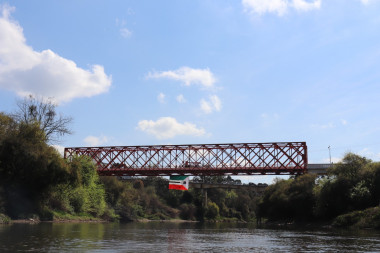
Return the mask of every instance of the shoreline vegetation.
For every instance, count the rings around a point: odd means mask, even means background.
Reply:
[[[56,128],[48,129],[55,121],[54,105],[36,102],[36,98],[31,100],[21,103],[21,115],[15,116],[0,112],[0,223],[69,222],[128,222],[135,221],[146,222],[150,221],[199,222],[238,222],[258,224],[262,226],[307,226],[311,224],[336,227],[367,228],[380,229],[380,163],[352,153],[346,154],[341,163],[335,164],[328,172],[328,176],[321,178],[308,174],[292,177],[287,180],[278,179],[266,189],[261,197],[247,188],[231,189],[207,189],[207,204],[201,189],[190,189],[186,191],[168,190],[168,180],[160,177],[148,177],[125,181],[115,177],[99,177],[95,165],[89,157],[76,157],[66,161],[50,143],[53,138],[52,133],[58,130],[57,134],[62,135],[69,132],[68,127],[59,125],[71,120],[59,117]],[[210,183],[237,183],[229,176],[207,176],[202,179]],[[202,180],[196,177],[192,180]]]
[[[240,220],[223,219],[217,220],[208,220],[202,222],[211,223],[231,223],[252,224],[257,228],[280,229],[339,229],[343,228],[354,229],[365,229],[378,230],[380,222],[380,207],[375,207],[360,211],[356,211],[339,216],[331,221],[320,221],[298,222],[293,221],[289,222],[285,221],[268,221],[263,224],[259,225],[255,222],[248,222]],[[51,223],[110,223],[115,221],[106,220],[93,217],[80,217],[69,219],[40,220],[38,219],[17,219],[13,220],[3,214],[0,214],[0,224],[28,224]],[[177,223],[202,223],[201,221],[193,220],[174,219],[160,220],[152,220],[143,218],[145,219],[137,219],[129,222],[149,223],[152,222]]]

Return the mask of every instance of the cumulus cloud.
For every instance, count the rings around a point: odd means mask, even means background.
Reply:
[[[138,122],[137,129],[141,131],[145,132],[154,136],[158,139],[168,139],[180,135],[201,136],[207,134],[203,128],[199,128],[194,124],[188,122],[180,123],[174,118],[170,117],[160,117],[157,121],[147,120],[143,120]]]
[[[298,11],[308,11],[320,8],[321,4],[321,0],[308,1],[304,0],[241,0],[245,11],[249,13],[261,15],[267,13],[274,13],[280,16],[284,15],[290,9],[294,9]]]
[[[105,136],[98,136],[100,137],[92,136],[87,136],[84,140],[87,146],[100,146],[106,144],[109,140],[109,138]]]
[[[321,5],[321,0],[308,1],[302,0],[293,0],[291,4],[290,3],[290,7],[292,7],[298,11],[309,11],[313,10],[320,9]]]
[[[178,103],[186,103],[186,100],[182,94],[181,94],[177,96],[176,99]]]
[[[158,94],[157,99],[159,102],[160,103],[162,104],[165,103],[165,94],[161,92],[160,94],[159,92],[159,96]]]
[[[91,66],[89,70],[79,68],[74,61],[66,59],[48,49],[41,52],[35,51],[31,46],[27,45],[23,32],[23,29],[17,22],[12,19],[10,13],[15,9],[7,5],[1,5],[0,11],[0,88],[6,89],[15,92],[20,96],[35,95],[54,98],[56,102],[70,101],[74,98],[83,97],[89,97],[103,93],[107,91],[111,85],[111,77],[106,75],[102,66],[98,65]]]
[[[207,114],[211,113],[215,111],[220,111],[222,107],[222,105],[221,101],[217,95],[213,95],[209,97],[209,100],[202,99],[200,102],[200,106],[202,111]]]
[[[159,79],[163,78],[165,79],[169,79],[181,82],[187,86],[194,84],[198,84],[205,88],[209,88],[213,87],[216,80],[213,73],[208,69],[195,69],[187,67],[182,67],[176,70],[150,72],[146,77],[150,79]]]

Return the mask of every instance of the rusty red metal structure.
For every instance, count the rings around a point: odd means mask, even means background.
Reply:
[[[94,147],[75,147],[65,148],[64,155],[65,159],[70,159],[76,155],[81,156],[83,155],[91,157],[96,164],[99,175],[106,176],[133,176],[137,175],[148,176],[171,175],[241,175],[264,174],[283,175],[302,174],[306,172],[308,163],[307,158],[307,147],[305,142],[280,142],[278,143],[251,143],[217,144],[181,145],[126,146]]]

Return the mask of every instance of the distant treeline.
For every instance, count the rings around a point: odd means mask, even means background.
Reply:
[[[361,156],[348,152],[340,163],[335,164],[332,168],[328,170],[328,175],[322,178],[317,178],[313,175],[307,174],[287,180],[277,180],[275,184],[269,186],[266,190],[264,195],[260,201],[257,212],[258,216],[266,218],[270,221],[317,221],[332,222],[336,226],[350,226],[380,228],[380,162],[374,162]]]

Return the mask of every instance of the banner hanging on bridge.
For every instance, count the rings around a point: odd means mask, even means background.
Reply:
[[[189,176],[170,176],[169,187],[169,189],[182,190],[188,190],[189,186]]]

